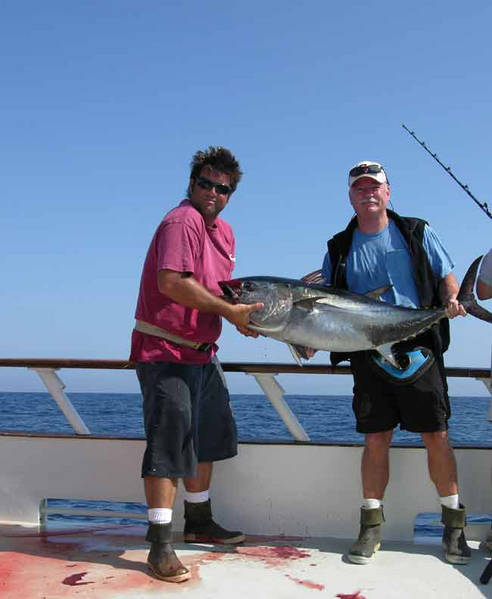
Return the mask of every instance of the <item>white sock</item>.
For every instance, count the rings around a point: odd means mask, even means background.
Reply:
[[[148,511],[148,518],[149,522],[157,524],[169,524],[172,520],[172,508],[149,508]]]
[[[373,498],[364,498],[363,501],[362,507],[366,509],[376,509],[381,507],[381,500]]]
[[[185,491],[184,496],[184,498],[187,502],[192,503],[199,503],[206,502],[209,498],[209,490],[204,490],[206,491],[198,492],[191,492]]]
[[[460,495],[457,494],[453,495],[441,497],[440,496],[440,501],[441,505],[451,509],[459,509],[459,496]]]

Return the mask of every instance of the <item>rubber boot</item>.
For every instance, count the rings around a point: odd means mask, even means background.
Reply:
[[[442,505],[442,522],[444,526],[442,541],[445,552],[445,556],[447,561],[454,564],[467,564],[471,559],[471,551],[467,544],[463,530],[466,525],[466,514],[464,506],[461,503],[458,509],[452,509]]]
[[[155,576],[160,579],[169,582],[182,582],[189,579],[191,575],[190,571],[182,564],[175,553],[171,544],[172,536],[171,523],[167,524],[158,524],[150,523],[147,531],[146,540],[150,542],[151,546],[147,561],[148,566]]]
[[[205,502],[195,503],[184,501],[185,514],[184,512],[185,524],[183,537],[185,542],[201,543],[199,542],[223,544],[237,544],[245,541],[245,535],[239,531],[230,531],[223,528],[213,520],[212,516],[210,499]]]
[[[376,552],[380,548],[381,540],[381,525],[384,521],[383,507],[371,509],[361,508],[360,529],[358,540],[353,544],[346,557],[353,563],[360,564],[367,564],[372,560]]]

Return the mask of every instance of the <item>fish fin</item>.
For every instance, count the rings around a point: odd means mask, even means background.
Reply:
[[[492,323],[492,313],[482,306],[478,305],[474,292],[475,282],[478,269],[481,260],[483,256],[480,256],[473,261],[466,273],[461,284],[457,299],[465,308],[467,312],[479,319]]]
[[[367,297],[372,298],[370,299],[380,300],[381,296],[392,287],[392,285],[388,285],[386,286],[382,286],[364,294]]]
[[[304,275],[301,279],[301,280],[309,284],[322,284],[324,281],[321,270],[317,270]]]
[[[379,346],[374,349],[388,362],[393,366],[401,371],[401,367],[396,360],[394,355],[392,351],[392,343],[388,343]]]
[[[295,302],[295,306],[310,310],[316,307],[322,309],[324,305],[335,308],[339,307],[339,296],[333,294],[333,288],[331,289],[332,293],[331,294],[328,288],[325,295],[315,295],[312,297],[304,298]],[[380,296],[393,286],[389,285],[378,288],[365,294],[364,296],[374,300],[380,300]]]
[[[302,367],[303,365],[301,361],[301,356],[296,346],[288,343],[287,344],[291,352],[291,353],[298,365]]]
[[[302,308],[309,311],[313,309],[316,305],[323,304],[331,304],[334,302],[330,298],[326,297],[315,296],[311,298],[305,298],[294,303],[295,306]]]
[[[294,302],[295,308],[301,308],[307,311],[312,311],[315,307],[321,311],[325,310],[327,311],[335,309],[341,309],[340,302],[340,297],[333,295],[320,296],[304,299]]]

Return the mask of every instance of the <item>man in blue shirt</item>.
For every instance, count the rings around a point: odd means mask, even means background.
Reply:
[[[447,434],[450,409],[442,355],[449,341],[448,321],[444,320],[442,325],[398,347],[403,376],[398,376],[372,352],[356,352],[338,359],[350,359],[354,380],[354,410],[358,431],[365,434],[365,445],[362,460],[363,503],[361,509],[361,524],[359,537],[349,550],[347,558],[354,563],[365,564],[372,560],[381,543],[380,529],[384,520],[382,502],[389,477],[389,450],[393,429],[399,424],[402,429],[420,433],[428,453],[429,474],[439,494],[444,526],[443,541],[447,560],[456,564],[466,564],[472,557],[464,536],[465,508],[459,501],[456,462]],[[355,165],[349,172],[349,197],[356,216],[346,229],[330,240],[322,271],[326,283],[362,294],[383,287],[388,287],[380,299],[395,304],[410,307],[425,307],[438,304],[446,306],[448,318],[467,314],[456,298],[460,288],[452,271],[453,263],[436,234],[424,220],[401,217],[387,208],[391,191],[386,173],[380,163],[365,161]],[[424,367],[406,380],[404,374],[409,357],[417,353]]]

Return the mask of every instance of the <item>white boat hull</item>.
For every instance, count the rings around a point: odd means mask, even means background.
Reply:
[[[241,528],[249,534],[351,538],[357,532],[361,497],[360,478],[360,460],[362,447],[291,443],[283,444],[241,443],[238,457],[216,464],[212,489],[213,506],[224,524]],[[45,498],[112,500],[144,502],[142,482],[138,475],[145,444],[142,439],[120,439],[0,434],[0,453],[3,457],[0,478],[0,521],[39,524],[39,502]],[[385,499],[385,515],[384,536],[386,540],[412,541],[415,517],[422,512],[439,512],[439,505],[435,490],[427,475],[426,451],[422,448],[395,447],[390,450],[391,476]],[[460,497],[469,514],[489,512],[492,505],[490,449],[456,449],[460,484]],[[178,494],[174,520],[178,531],[182,526],[182,502]],[[471,526],[467,532],[469,538],[481,538],[484,531]]]

